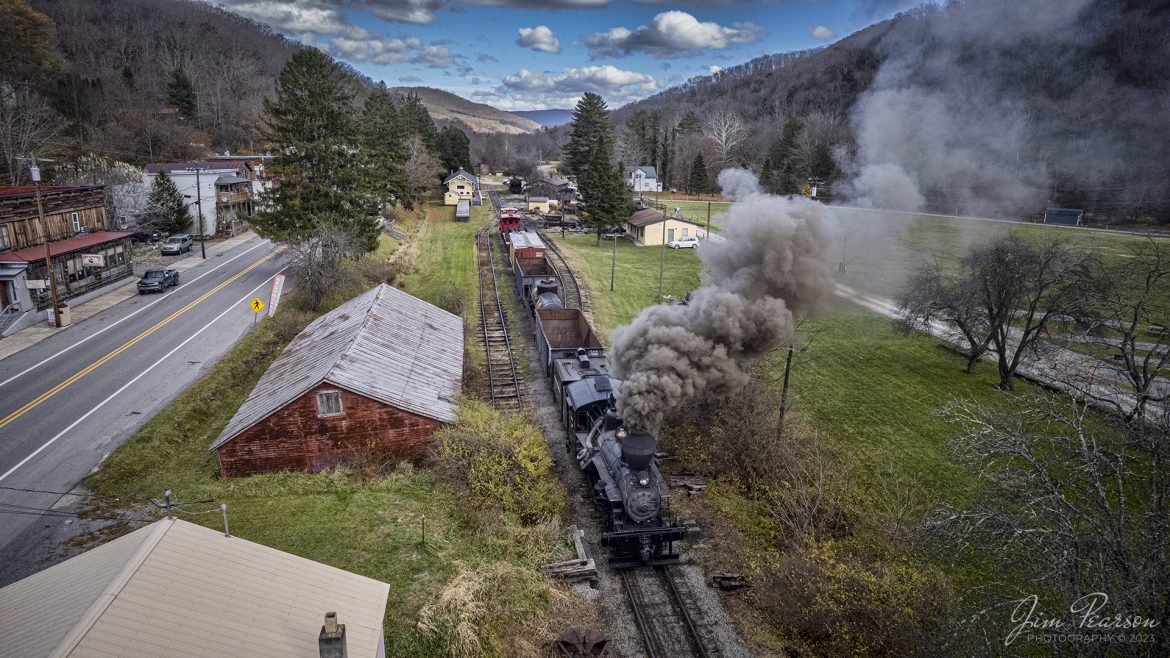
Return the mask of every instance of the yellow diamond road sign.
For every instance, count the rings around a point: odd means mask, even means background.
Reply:
[[[265,306],[262,300],[258,296],[250,302],[250,306],[254,312],[259,313]]]

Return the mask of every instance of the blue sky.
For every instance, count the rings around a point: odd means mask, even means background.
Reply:
[[[274,30],[326,51],[390,86],[431,86],[506,110],[571,108],[584,91],[600,92],[612,109],[699,76],[747,61],[759,55],[805,49],[827,44],[916,3],[902,0],[774,0],[762,3],[727,0],[693,0],[682,4],[645,0],[217,0],[223,7],[272,26]]]

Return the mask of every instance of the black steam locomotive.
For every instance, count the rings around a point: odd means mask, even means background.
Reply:
[[[513,254],[512,263],[518,292],[532,316],[542,364],[550,382],[566,433],[566,448],[590,481],[594,503],[604,522],[603,545],[610,549],[610,565],[616,568],[670,564],[680,561],[672,543],[686,538],[688,529],[670,516],[668,485],[658,468],[656,456],[657,437],[628,429],[617,415],[615,402],[621,381],[613,376],[603,346],[580,309],[566,309],[559,293],[555,269],[543,256],[539,259]]]

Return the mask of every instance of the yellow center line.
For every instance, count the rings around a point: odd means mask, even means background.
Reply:
[[[7,416],[0,421],[1,429],[71,385],[161,328],[257,267],[276,256],[277,252],[273,251],[235,275],[205,293],[185,306],[78,372],[63,381]]]

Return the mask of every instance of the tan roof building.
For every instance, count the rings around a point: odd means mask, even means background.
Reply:
[[[4,632],[0,634],[0,656],[173,657],[238,656],[319,658],[326,650],[319,644],[326,613],[335,611],[350,658],[385,656],[383,622],[390,585],[177,519],[164,519],[0,589],[0,619],[4,620]]]
[[[704,237],[706,232],[700,224],[685,219],[664,215],[662,211],[651,209],[644,209],[636,211],[626,222],[626,231],[634,240],[637,245],[642,246],[646,245],[653,246],[668,244],[677,239],[688,237]]]

